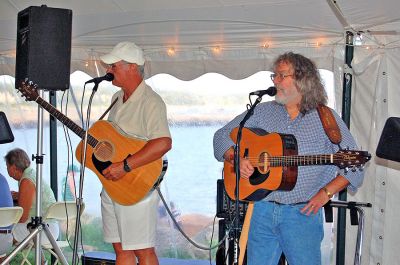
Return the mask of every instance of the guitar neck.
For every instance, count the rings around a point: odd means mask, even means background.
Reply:
[[[269,165],[272,167],[289,166],[296,166],[319,165],[325,165],[334,164],[338,163],[337,158],[335,154],[325,154],[323,155],[305,155],[283,156],[272,156],[268,158]]]
[[[59,111],[53,106],[40,97],[38,97],[35,101],[42,107],[46,110],[54,117],[61,122],[76,134],[82,139],[85,137],[85,130],[84,130],[70,119],[63,114]],[[89,144],[93,147],[94,147],[98,144],[98,140],[93,137],[94,136],[88,135],[88,144]]]

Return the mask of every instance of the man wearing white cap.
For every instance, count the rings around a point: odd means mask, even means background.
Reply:
[[[124,160],[111,165],[102,172],[107,179],[114,181],[126,177],[126,173],[160,158],[171,149],[172,141],[167,121],[166,106],[161,97],[150,88],[144,81],[144,61],[143,51],[132,42],[121,42],[115,46],[110,53],[100,57],[103,62],[108,65],[107,72],[114,75],[113,85],[122,88],[112,96],[112,101],[117,100],[110,111],[108,119],[118,126],[127,134],[143,137],[148,140],[144,147]],[[112,243],[116,254],[116,265],[135,264],[136,257],[140,265],[159,265],[154,246],[155,246],[157,211],[159,199],[157,192],[151,191],[140,201],[130,206],[123,206],[113,201],[104,189],[101,194],[103,227],[105,241]]]

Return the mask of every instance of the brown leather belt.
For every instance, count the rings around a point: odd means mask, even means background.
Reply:
[[[8,234],[12,232],[12,230],[10,229],[6,229],[8,230],[0,230],[0,234]]]

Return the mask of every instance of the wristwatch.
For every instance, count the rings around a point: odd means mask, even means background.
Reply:
[[[123,162],[124,162],[124,164],[123,168],[125,172],[130,172],[132,170],[130,166],[129,166],[127,162],[127,158],[125,158]]]
[[[322,190],[326,193],[330,200],[333,196],[333,194],[329,191],[328,190],[326,187],[323,187]]]

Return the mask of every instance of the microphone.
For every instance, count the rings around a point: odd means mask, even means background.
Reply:
[[[277,92],[277,91],[276,87],[272,86],[267,89],[265,90],[260,90],[252,92],[248,95],[252,96],[250,95],[256,95],[260,97],[261,97],[266,94],[270,96],[275,96]]]
[[[97,84],[103,81],[104,80],[108,81],[112,81],[114,79],[114,75],[111,73],[107,73],[106,75],[99,77],[94,78],[89,80],[84,83],[86,84],[91,83],[95,83]]]

